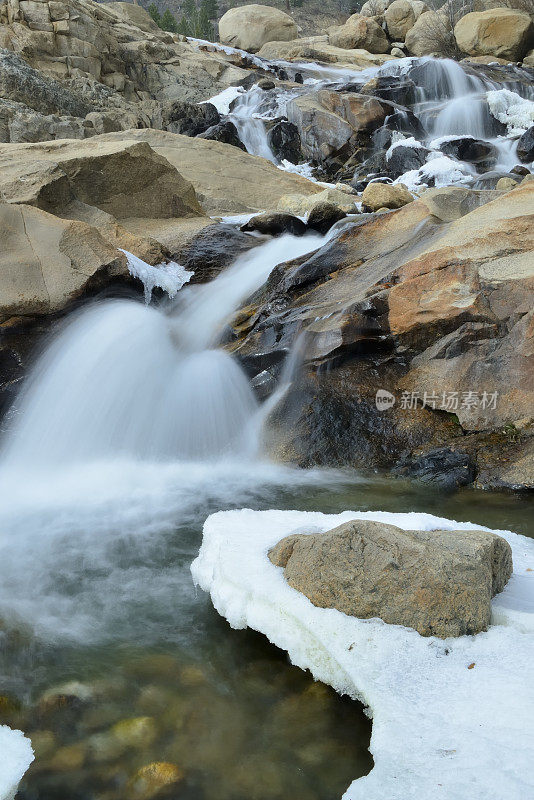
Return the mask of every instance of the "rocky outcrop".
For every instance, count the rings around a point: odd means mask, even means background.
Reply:
[[[475,465],[477,486],[511,486],[506,477],[523,458],[534,429],[531,412],[534,405],[534,352],[532,348],[534,273],[530,254],[533,247],[534,182],[528,182],[507,193],[461,198],[451,213],[427,206],[424,198],[384,215],[363,216],[357,224],[346,227],[317,254],[277,267],[250,305],[230,348],[240,357],[252,376],[266,369],[275,375],[300,331],[304,360],[302,372],[267,422],[266,444],[277,457],[304,464],[349,464],[355,467],[388,469],[442,446],[469,455]],[[376,391],[390,392],[391,404],[380,407]],[[525,487],[534,482],[526,461],[521,469]]]
[[[476,530],[436,531],[403,530],[392,525],[364,520],[352,520],[324,533],[289,535],[268,551],[271,563],[284,568],[285,579],[295,589],[305,594],[314,605],[323,608],[334,608],[348,615],[366,619],[378,617],[386,622],[414,628],[423,636],[452,637],[475,634],[488,629],[491,618],[491,598],[503,590],[513,571],[511,548],[506,540],[495,534]]]
[[[385,53],[375,54],[361,48],[347,49],[329,43],[329,36],[323,35],[321,36],[309,37],[287,42],[270,42],[263,46],[259,52],[259,56],[270,60],[307,61],[317,61],[335,64],[341,66],[366,68],[374,65],[378,66],[394,57]]]
[[[461,51],[473,56],[479,56],[490,55],[516,61],[521,60],[532,46],[534,42],[534,26],[529,15],[511,8],[496,8],[484,11],[470,13],[460,19],[456,25],[454,31],[457,44]]]
[[[297,25],[289,15],[276,8],[255,4],[232,8],[223,15],[219,22],[219,36],[222,43],[253,53],[257,52],[267,42],[292,40],[297,38]]]
[[[332,30],[329,34],[329,42],[332,46],[350,50],[357,49],[363,49],[376,54],[387,53],[389,49],[389,44],[387,36],[374,18],[363,16],[359,14],[353,14],[343,26]]]

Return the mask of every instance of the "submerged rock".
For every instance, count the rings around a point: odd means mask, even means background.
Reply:
[[[258,215],[252,218],[241,227],[241,231],[248,232],[256,232],[268,235],[277,236],[288,233],[298,236],[303,235],[307,229],[306,223],[297,217],[287,213],[277,212]]]
[[[128,787],[131,797],[140,800],[149,800],[157,795],[165,787],[180,783],[184,777],[184,772],[177,765],[166,762],[153,762],[140,768],[129,782]]]
[[[273,564],[284,568],[285,578],[291,586],[306,595],[314,605],[324,608],[335,608],[348,615],[363,618],[381,617],[385,622],[414,628],[423,636],[449,637],[475,634],[487,629],[491,618],[491,598],[503,590],[512,573],[512,553],[508,542],[495,534],[477,531],[426,531],[402,530],[392,525],[364,520],[353,520],[325,533],[311,534],[294,534],[282,540],[269,551],[269,557]]]

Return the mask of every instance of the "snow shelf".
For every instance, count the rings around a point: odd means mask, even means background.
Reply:
[[[26,738],[21,731],[12,729],[0,724],[0,800],[12,800],[17,790],[18,784],[26,771],[34,759],[34,756],[30,740]]]
[[[191,568],[195,583],[210,593],[215,608],[235,628],[249,627],[265,634],[274,644],[287,651],[293,664],[311,671],[314,677],[366,704],[373,719],[370,749],[376,763],[370,774],[353,782],[343,796],[344,800],[504,800],[534,797],[534,686],[529,678],[534,652],[534,541],[507,531],[496,531],[511,544],[515,571],[504,592],[494,599],[492,625],[486,633],[452,639],[424,638],[410,628],[350,617],[334,609],[320,609],[286,583],[282,569],[270,564],[266,551],[287,534],[323,532],[353,518],[382,521],[406,529],[489,529],[418,513],[348,512],[338,515],[290,511],[259,511],[244,510],[215,513],[205,521],[202,547]]]

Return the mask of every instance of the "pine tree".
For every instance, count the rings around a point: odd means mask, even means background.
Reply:
[[[189,23],[184,14],[178,26],[178,33],[186,37],[191,36],[191,31]]]
[[[218,4],[217,0],[202,0],[202,7],[204,7],[209,20],[217,20],[219,13]]]
[[[178,26],[175,18],[168,8],[167,8],[161,18],[160,26],[162,30],[174,33],[178,32]]]
[[[161,26],[161,16],[159,12],[155,3],[151,3],[147,10],[149,14],[155,23],[159,26]]]
[[[197,13],[197,9],[195,0],[184,0],[182,7],[182,11],[187,20],[193,20]]]

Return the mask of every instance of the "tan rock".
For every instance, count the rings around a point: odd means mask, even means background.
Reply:
[[[373,66],[378,66],[393,58],[388,53],[373,54],[364,49],[348,49],[335,46],[329,43],[328,36],[315,36],[287,42],[272,42],[264,45],[258,55],[269,60],[308,61],[320,61],[328,64],[335,68],[343,69],[356,67],[363,69]]]
[[[413,201],[413,197],[404,184],[396,184],[374,183],[369,183],[362,194],[362,202],[364,210],[375,211],[384,208],[390,209],[395,208],[399,208]]]
[[[138,798],[138,800],[149,800],[161,791],[165,787],[174,785],[182,781],[184,777],[184,771],[174,764],[166,762],[153,762],[140,768],[136,773],[129,783],[129,790],[132,798]]]
[[[405,38],[405,44],[410,54],[419,57],[436,53],[440,54],[441,47],[441,43],[449,39],[449,26],[447,16],[441,13],[434,11],[426,11],[419,16],[413,26],[407,32]]]
[[[445,222],[450,222],[463,216],[481,205],[496,199],[497,195],[495,191],[489,190],[473,190],[462,187],[444,187],[442,188],[431,188],[421,193],[420,198],[432,215]]]
[[[284,567],[285,578],[292,587],[306,595],[313,604],[322,608],[335,608],[348,615],[366,619],[378,617],[386,622],[415,628],[422,636],[448,637],[474,634],[486,630],[491,620],[491,598],[503,590],[512,573],[512,556],[509,544],[496,534],[479,531],[405,531],[391,525],[363,520],[352,520],[326,533],[310,534],[295,534],[285,538],[269,551],[269,558],[277,566]]]
[[[261,49],[264,44],[273,41],[289,41],[297,38],[297,25],[289,15],[278,9],[257,4],[248,5],[232,8],[223,15],[219,22],[219,38],[222,43],[254,53]]]
[[[533,48],[526,54],[523,60],[523,65],[529,67],[534,67],[534,48]]]
[[[534,27],[531,19],[528,14],[510,8],[498,8],[479,12],[473,12],[461,18],[456,25],[454,31],[457,44],[461,51],[473,56],[490,55],[509,59],[513,61],[521,60],[527,53],[534,43]]]
[[[388,7],[385,12],[385,19],[389,37],[395,41],[404,41],[407,33],[414,25],[416,20],[415,12],[409,0],[394,0]]]
[[[356,213],[356,209],[355,202],[357,198],[335,189],[325,189],[313,195],[302,195],[298,194],[290,195],[283,195],[280,199],[277,206],[277,211],[286,211],[300,216],[304,216],[308,214],[317,206],[325,203],[332,204],[346,213]]]
[[[372,18],[357,14],[353,14],[344,25],[329,34],[329,43],[335,47],[351,50],[360,48],[366,50],[371,53],[386,53],[389,49],[389,43],[386,35],[379,24]]]
[[[497,182],[496,186],[496,190],[503,191],[510,191],[518,185],[518,181],[515,180],[509,177],[501,177]]]

